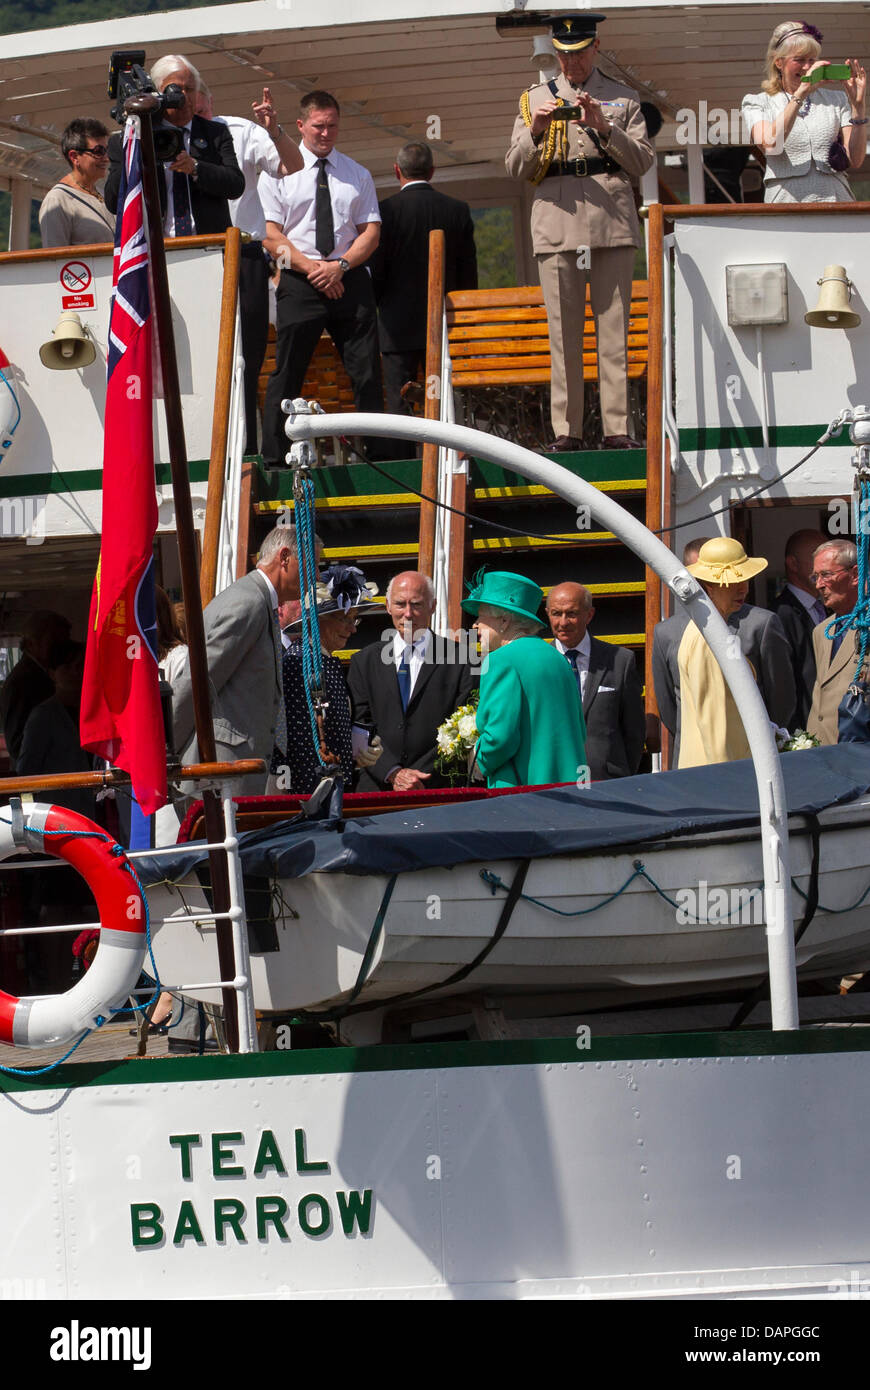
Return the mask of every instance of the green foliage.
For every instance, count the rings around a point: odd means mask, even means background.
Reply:
[[[513,218],[511,209],[507,207],[472,209],[478,264],[479,288],[490,289],[513,286],[518,283],[513,230]]]
[[[11,213],[11,194],[0,191],[0,251],[7,251],[9,243],[9,229]],[[42,247],[38,221],[38,203],[31,201],[31,223],[29,245],[31,249]]]
[[[0,35],[168,11],[198,7],[213,3],[230,3],[230,0],[3,0],[0,4]]]

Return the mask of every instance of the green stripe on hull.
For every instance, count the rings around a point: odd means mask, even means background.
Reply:
[[[685,452],[699,452],[733,448],[759,449],[765,446],[761,425],[752,427],[738,426],[688,428],[680,430],[680,449]],[[783,448],[812,447],[828,427],[824,423],[813,426],[799,425],[769,426],[769,441],[771,446]],[[839,437],[827,441],[824,447],[852,448],[847,429],[843,430]]]
[[[577,1037],[523,1041],[411,1044],[269,1052],[244,1056],[174,1057],[62,1066],[54,1071],[34,1077],[0,1075],[0,1092],[11,1093],[33,1090],[73,1089],[84,1086],[153,1084],[175,1082],[234,1080],[263,1077],[532,1065],[593,1065],[614,1062],[789,1055],[814,1055],[870,1051],[870,1029],[832,1029],[774,1032],[768,1030],[632,1036],[594,1040],[594,1017],[591,1025],[593,1037],[588,1048],[579,1046]],[[14,1066],[14,1050],[10,1049],[5,1060]]]
[[[57,470],[46,473],[27,475],[5,476],[0,472],[0,497],[16,497],[58,495],[102,490],[102,468],[75,471],[67,473]],[[201,482],[208,479],[209,459],[188,461],[188,470],[190,482]],[[155,477],[157,486],[169,486],[171,482],[171,467],[168,462],[155,465]]]

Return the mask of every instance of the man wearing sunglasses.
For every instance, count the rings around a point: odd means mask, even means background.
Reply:
[[[840,704],[854,676],[858,655],[854,628],[830,637],[825,632],[832,617],[841,617],[853,612],[858,598],[857,552],[853,541],[827,542],[815,550],[813,572],[809,576],[830,615],[815,627],[813,635],[817,672],[807,730],[827,746],[838,743],[838,713]]]
[[[97,186],[104,178],[108,168],[107,129],[100,121],[90,117],[74,119],[64,130],[61,143],[62,152],[70,171],[50,190],[41,203],[39,217],[42,246],[46,248],[105,243],[114,239],[115,218],[109,211]]]

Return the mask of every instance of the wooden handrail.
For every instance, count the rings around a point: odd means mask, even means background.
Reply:
[[[443,338],[444,270],[446,238],[443,230],[435,229],[429,233],[429,264],[426,353],[424,389],[424,418],[438,420],[440,413],[442,348]],[[419,538],[418,569],[429,577],[433,577],[436,524],[436,506],[434,502],[421,501]],[[438,446],[427,442],[423,446],[421,492],[432,499],[436,497],[438,483],[437,470]],[[431,390],[432,381],[440,383],[437,393]]]
[[[828,216],[837,214],[858,215],[870,213],[870,202],[845,202],[837,203],[766,204],[762,203],[706,204],[696,205],[688,204],[649,205],[650,210],[661,205],[664,218],[758,216],[767,217],[779,217],[788,215],[811,216]]]
[[[203,609],[212,600],[215,591],[224,485],[234,362],[233,357],[241,248],[241,234],[238,228],[232,227],[225,232],[225,252],[212,433],[200,572],[200,591]]]
[[[41,776],[23,776],[0,778],[0,797],[24,794],[35,791],[70,788],[89,788],[100,789],[132,785],[129,773],[118,768],[109,768],[104,770],[87,773],[69,773]],[[237,762],[213,762],[169,767],[172,780],[224,779],[260,773],[266,770],[266,763],[260,759],[248,759]]]
[[[0,253],[0,265],[31,262],[55,259],[60,260],[88,258],[96,256],[111,256],[115,250],[112,242],[61,247],[33,249]],[[224,234],[209,234],[178,238],[167,238],[164,243],[167,251],[224,246]]]

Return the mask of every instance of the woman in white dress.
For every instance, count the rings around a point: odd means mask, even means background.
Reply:
[[[768,46],[762,92],[743,97],[742,112],[750,140],[762,150],[768,163],[765,174],[765,202],[793,203],[855,201],[845,171],[863,164],[867,141],[865,106],[866,77],[864,68],[854,59],[847,60],[852,76],[846,81],[819,80],[811,83],[801,82],[804,76],[832,60],[821,58],[821,32],[802,21],[787,21],[775,27]]]

